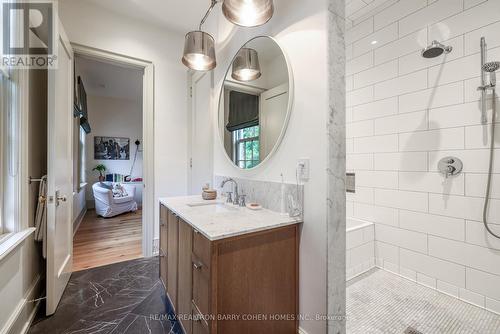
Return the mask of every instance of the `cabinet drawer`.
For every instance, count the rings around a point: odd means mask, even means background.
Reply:
[[[197,260],[202,262],[205,267],[210,268],[211,256],[211,242],[195,229],[193,229],[193,253],[197,259]]]
[[[202,315],[208,315],[210,310],[209,305],[210,277],[210,270],[194,253],[192,256],[192,277],[193,281],[192,286],[193,288],[192,293],[192,297],[194,302],[198,308]]]
[[[192,304],[192,334],[208,334],[209,332],[209,326],[201,314],[199,310],[195,304]]]

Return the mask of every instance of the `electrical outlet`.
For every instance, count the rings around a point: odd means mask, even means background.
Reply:
[[[303,158],[298,160],[297,167],[299,178],[302,180],[308,180],[310,176],[310,159],[306,158]]]

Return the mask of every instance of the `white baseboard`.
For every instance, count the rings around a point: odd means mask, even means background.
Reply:
[[[39,297],[41,278],[39,274],[33,282],[23,299],[19,301],[13,312],[4,326],[0,331],[0,334],[23,334],[27,333],[31,324],[34,319],[40,305],[40,301],[33,302],[33,300]]]
[[[87,208],[84,208],[80,213],[73,223],[73,236],[75,235],[80,225],[83,220],[84,217],[87,212]]]

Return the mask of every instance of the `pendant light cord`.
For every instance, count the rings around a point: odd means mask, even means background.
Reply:
[[[205,22],[213,9],[217,3],[219,1],[215,0],[211,0],[211,4],[202,20],[201,21],[199,25],[199,29],[201,32],[202,26]]]

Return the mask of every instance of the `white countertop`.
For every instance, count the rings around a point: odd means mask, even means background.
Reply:
[[[266,209],[258,210],[254,210],[225,203],[225,199],[219,199],[211,201],[204,201],[201,196],[184,196],[182,197],[176,197],[160,198],[160,202],[202,234],[207,238],[212,241],[259,231],[271,229],[299,223],[303,221],[299,218],[294,218],[272,211]],[[190,206],[193,205],[206,204],[208,205]]]

